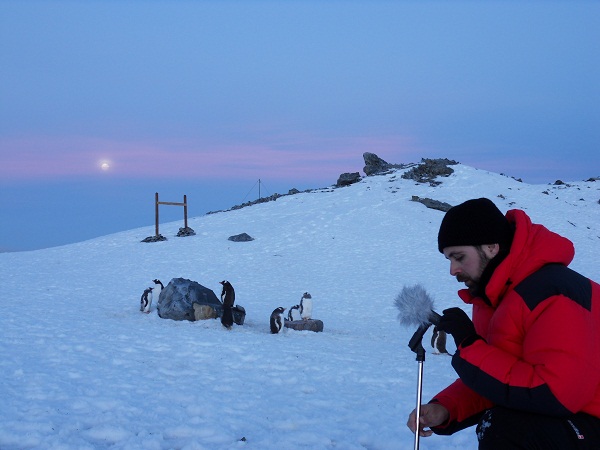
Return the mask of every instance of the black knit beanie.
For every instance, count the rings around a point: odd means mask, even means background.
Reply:
[[[438,248],[441,253],[444,248],[452,246],[479,245],[499,243],[503,250],[512,242],[513,229],[507,219],[491,200],[483,198],[469,200],[449,209],[443,218],[438,235]]]

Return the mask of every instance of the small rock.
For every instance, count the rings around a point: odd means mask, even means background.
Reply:
[[[181,227],[178,232],[176,236],[179,237],[181,237],[192,236],[196,234],[194,230],[192,228],[188,227]]]
[[[234,242],[247,242],[255,240],[251,236],[246,233],[242,233],[237,235],[231,236],[227,239]]]
[[[159,235],[151,236],[147,237],[140,242],[154,242],[165,241],[168,239],[160,234]]]

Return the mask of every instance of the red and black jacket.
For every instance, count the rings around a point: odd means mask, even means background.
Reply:
[[[468,304],[473,305],[473,320],[477,333],[483,338],[464,348],[458,348],[451,362],[460,378],[437,395],[431,400],[445,406],[450,412],[449,422],[432,430],[439,434],[451,434],[477,422],[482,412],[496,405],[519,410],[555,416],[567,416],[581,411],[600,418],[600,285],[566,267],[574,258],[574,248],[570,241],[538,224],[533,224],[525,212],[511,209],[506,216],[515,227],[515,234],[509,254],[494,271],[485,289],[487,299],[471,296],[467,289],[459,291],[459,296]]]

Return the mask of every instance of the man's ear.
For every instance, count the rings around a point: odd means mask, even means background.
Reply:
[[[487,257],[491,259],[492,258],[494,257],[499,253],[500,249],[500,245],[497,243],[493,244],[486,244],[482,246],[482,248]]]

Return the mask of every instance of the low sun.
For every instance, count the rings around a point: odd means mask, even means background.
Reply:
[[[100,164],[100,168],[104,171],[106,171],[110,168],[110,164],[107,162],[105,161]]]

